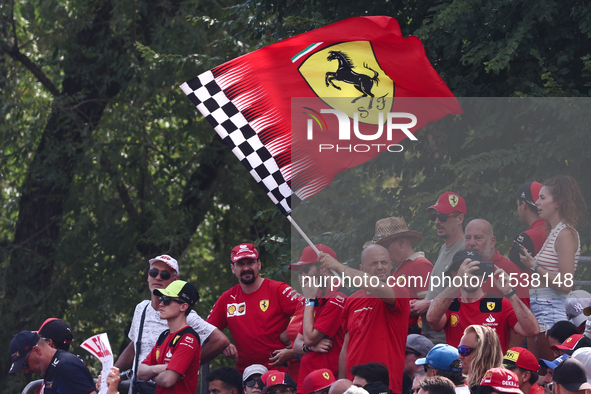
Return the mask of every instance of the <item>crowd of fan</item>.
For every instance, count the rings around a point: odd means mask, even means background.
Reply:
[[[391,217],[377,220],[373,239],[360,248],[359,266],[342,264],[333,250],[324,244],[305,248],[299,260],[288,268],[298,273],[302,295],[287,284],[261,277],[262,262],[254,245],[245,242],[232,249],[230,268],[240,282],[219,297],[205,321],[191,309],[199,298],[196,287],[180,279],[178,261],[165,254],[149,260],[148,281],[152,298],[137,305],[129,335],[131,343],[118,359],[106,382],[111,393],[119,382],[118,370],[131,369],[130,393],[196,393],[199,367],[221,354],[236,360],[236,368],[220,368],[202,377],[208,382],[210,394],[415,394],[460,394],[516,393],[520,394],[579,393],[590,390],[591,354],[591,336],[591,293],[571,290],[581,248],[577,228],[586,222],[586,205],[575,179],[560,175],[541,184],[534,181],[519,186],[516,198],[519,219],[530,228],[517,235],[506,258],[496,248],[496,238],[490,222],[478,217],[463,225],[468,212],[465,200],[456,192],[445,192],[427,211],[443,244],[434,265],[412,245],[422,240],[422,234],[409,229],[403,217]],[[70,358],[59,344],[71,342],[71,338],[43,332],[44,326],[37,332],[24,331],[16,335],[11,344],[12,372],[23,369],[45,376],[44,392],[61,392],[57,386],[72,388],[66,391],[88,394],[95,390],[76,357]],[[348,278],[359,290],[352,293],[339,279]],[[234,343],[221,331],[228,328]]]

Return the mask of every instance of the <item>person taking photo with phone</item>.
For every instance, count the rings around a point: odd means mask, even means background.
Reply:
[[[489,327],[495,330],[499,337],[503,353],[508,349],[510,331],[526,337],[531,337],[538,334],[539,327],[533,314],[519,298],[515,290],[509,286],[509,278],[505,271],[491,263],[484,261],[477,251],[471,250],[462,250],[454,255],[449,272],[452,278],[445,282],[446,287],[433,301],[427,313],[429,324],[436,330],[444,330],[447,343],[457,348],[466,328],[471,325],[480,325]],[[495,285],[505,298],[498,298],[485,293],[483,289],[483,283],[493,275]]]

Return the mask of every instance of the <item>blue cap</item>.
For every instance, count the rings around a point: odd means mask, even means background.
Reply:
[[[563,354],[563,355],[557,358],[552,361],[541,359],[538,360],[541,366],[546,367],[553,370],[558,364],[570,356],[567,354]]]
[[[451,364],[456,360],[460,360],[458,351],[455,347],[445,344],[438,344],[431,349],[425,358],[422,358],[415,361],[415,365],[423,365],[427,364],[432,367],[441,370],[455,372],[461,372],[462,368],[452,368]]]
[[[35,345],[39,342],[40,336],[35,332],[27,331],[23,331],[13,336],[9,349],[13,364],[9,372],[10,373],[15,373],[20,370],[25,362],[27,356]]]

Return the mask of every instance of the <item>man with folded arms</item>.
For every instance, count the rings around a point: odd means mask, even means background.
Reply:
[[[155,289],[153,293],[159,297],[159,309],[161,318],[167,320],[169,328],[161,334],[150,353],[138,368],[138,378],[145,381],[152,380],[156,383],[156,394],[173,393],[177,394],[181,393],[194,394],[197,390],[201,352],[199,336],[192,327],[187,324],[187,318],[193,306],[199,299],[198,291],[193,285],[184,281],[174,281],[165,289]]]

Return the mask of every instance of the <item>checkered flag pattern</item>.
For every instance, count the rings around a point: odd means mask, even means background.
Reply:
[[[261,140],[251,124],[244,115],[228,97],[210,70],[195,78],[181,85],[181,88],[228,146],[255,179],[265,190],[267,194],[285,216],[289,215],[291,211],[291,199],[292,191],[290,185],[284,176],[275,158]]]

